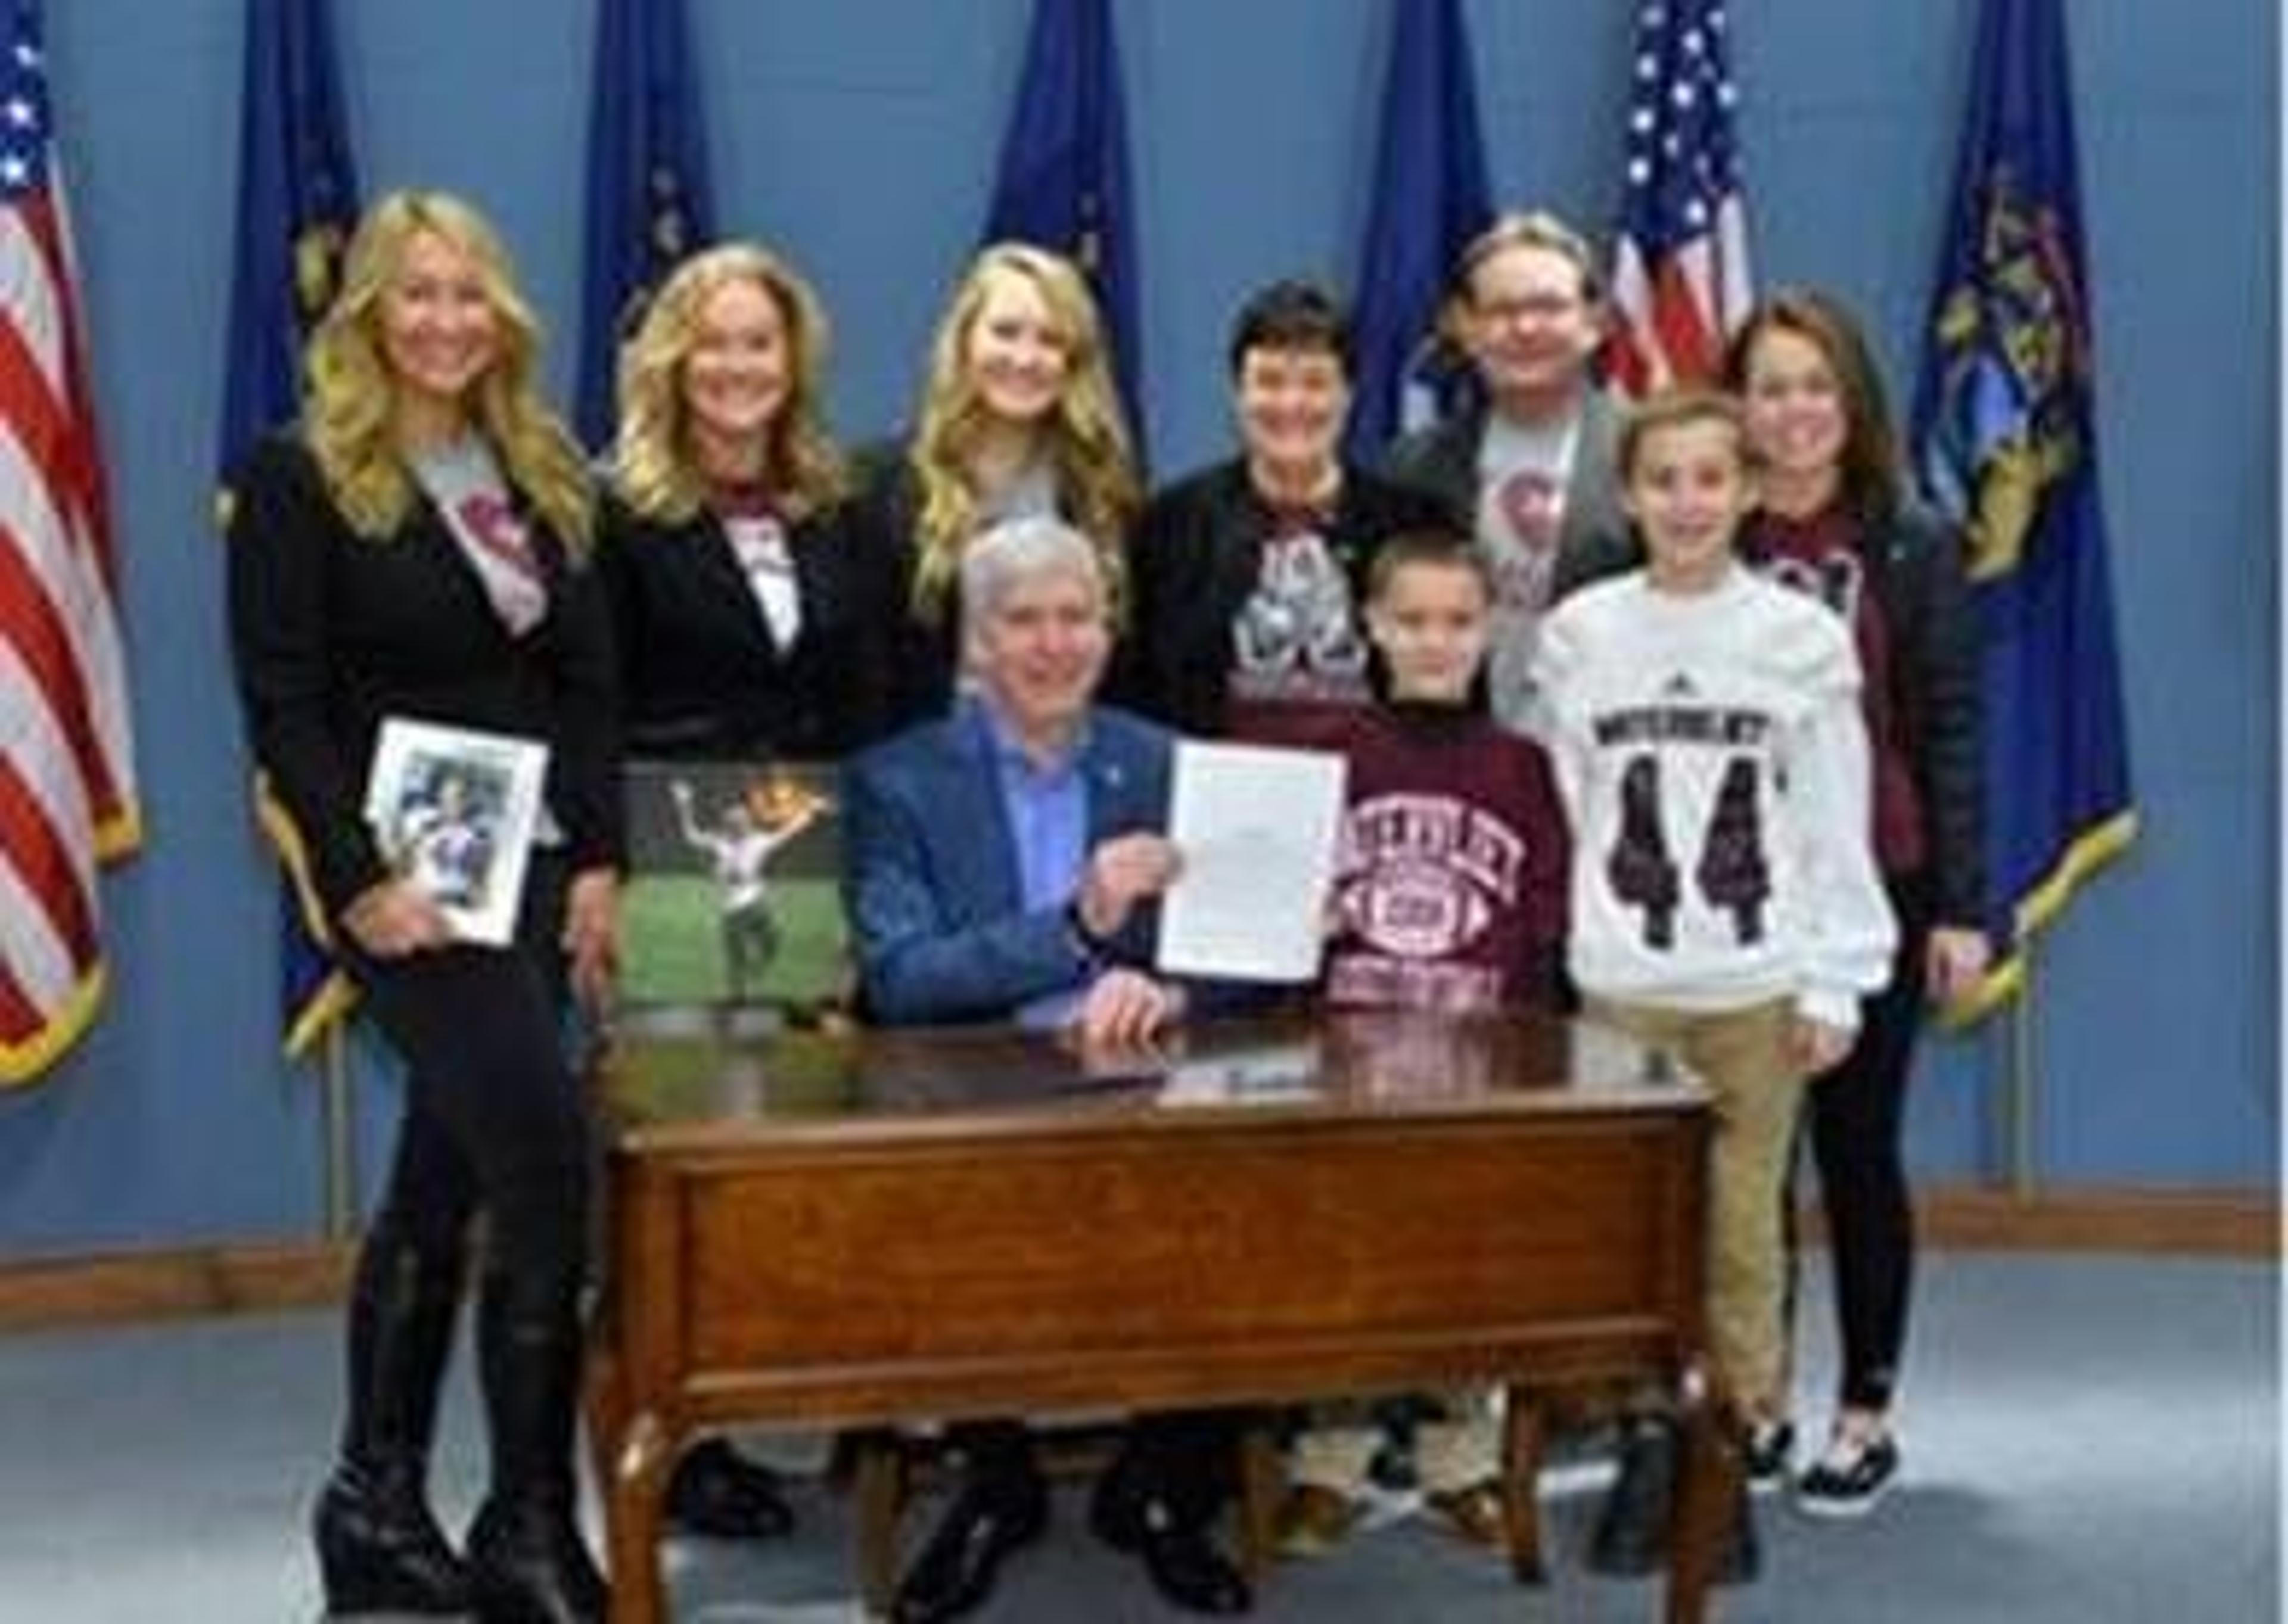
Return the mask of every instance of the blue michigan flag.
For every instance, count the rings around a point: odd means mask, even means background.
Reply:
[[[1927,495],[1964,528],[1982,622],[1988,849],[1994,929],[2012,947],[1973,1004],[1983,1008],[2015,994],[2024,978],[2023,946],[2093,871],[2133,841],[2136,828],[2109,582],[2093,400],[2092,327],[2080,216],[2066,37],[2061,0],[1990,0],[1984,5],[1947,238],[1932,306],[1914,418],[1919,471]]]
[[[1037,0],[1015,107],[1005,137],[984,241],[1021,241],[1069,256],[1087,276],[1108,335],[1115,373],[1140,460],[1144,448],[1139,286],[1119,59],[1108,0]]]
[[[1436,372],[1435,316],[1450,266],[1491,218],[1469,41],[1458,0],[1411,0],[1396,8],[1395,31],[1386,77],[1378,156],[1355,310],[1357,378],[1346,444],[1355,460],[1373,461],[1386,442],[1457,380]],[[1417,396],[1418,410],[1409,410],[1409,393]]]
[[[250,0],[246,25],[234,283],[218,463],[224,486],[259,436],[295,416],[298,402],[298,359],[304,337],[332,299],[358,209],[358,186],[346,131],[328,0]],[[282,1018],[287,1051],[298,1057],[354,1003],[354,991],[327,955],[324,918],[307,881],[299,837],[282,808],[257,784],[257,810],[287,872],[280,899]]]
[[[691,67],[683,0],[602,0],[599,14],[589,137],[583,310],[576,412],[576,429],[590,448],[601,448],[613,433],[617,353],[621,340],[632,330],[651,292],[682,257],[713,240],[714,226],[697,80]]]

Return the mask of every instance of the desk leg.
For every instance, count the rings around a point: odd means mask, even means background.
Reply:
[[[651,1411],[633,1413],[624,1364],[608,1335],[599,1335],[591,1347],[586,1397],[591,1446],[604,1509],[614,1624],[663,1624],[668,1615],[659,1562],[663,1490],[671,1451],[665,1429]]]
[[[1545,1414],[1540,1396],[1524,1386],[1511,1383],[1503,1390],[1503,1494],[1505,1530],[1513,1575],[1521,1583],[1537,1584],[1545,1580],[1538,1509],[1537,1480],[1544,1451]]]
[[[1700,1624],[1705,1615],[1706,1594],[1736,1505],[1743,1462],[1728,1407],[1711,1393],[1704,1374],[1696,1369],[1686,1375],[1680,1418],[1679,1489],[1673,1513],[1671,1574],[1666,1594],[1666,1624]]]
[[[1275,1520],[1285,1485],[1285,1462],[1271,1426],[1264,1423],[1246,1425],[1239,1440],[1240,1496],[1239,1504],[1241,1568],[1251,1587],[1259,1589],[1273,1558],[1276,1539]]]
[[[886,1617],[895,1590],[895,1533],[907,1493],[907,1459],[904,1446],[894,1431],[861,1433],[849,1442],[854,1454],[854,1560],[862,1599],[870,1618]]]
[[[613,1597],[612,1624],[663,1624],[669,1616],[660,1562],[664,1487],[671,1455],[665,1430],[655,1414],[647,1411],[634,1417],[621,1439],[616,1465],[606,1497],[606,1516]]]

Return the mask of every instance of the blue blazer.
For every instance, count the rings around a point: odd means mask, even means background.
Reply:
[[[969,706],[961,705],[950,717],[914,728],[859,756],[844,769],[845,891],[868,1018],[891,1025],[1008,1018],[1027,999],[1083,985],[1104,960],[1148,965],[1152,944],[1151,909],[1138,909],[1104,955],[1092,956],[1074,937],[1061,907],[1025,910],[1012,835],[994,769]],[[1165,830],[1173,735],[1127,712],[1099,706],[1092,711],[1080,763],[1088,787],[1088,847],[1128,832]]]

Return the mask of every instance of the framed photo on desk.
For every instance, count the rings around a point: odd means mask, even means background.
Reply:
[[[629,868],[623,900],[622,1002],[632,1010],[695,1010],[803,1018],[847,1004],[851,980],[849,939],[840,893],[840,814],[835,768],[823,763],[639,761],[629,762],[624,773]]]

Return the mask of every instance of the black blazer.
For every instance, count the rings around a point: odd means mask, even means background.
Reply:
[[[598,555],[613,609],[629,753],[662,757],[835,758],[886,734],[892,694],[887,608],[842,509],[814,514],[792,526],[788,538],[801,619],[791,647],[775,641],[719,518],[704,510],[681,525],[647,519],[607,496]]]
[[[854,495],[848,517],[854,548],[883,606],[886,630],[888,721],[892,732],[947,715],[957,690],[959,662],[957,602],[950,587],[935,619],[920,619],[911,603],[918,555],[916,535],[921,503],[919,481],[907,459],[907,443],[901,440],[866,446],[854,458]]]
[[[1969,598],[1958,537],[1935,516],[1910,505],[1884,525],[1870,528],[1862,542],[1869,582],[1882,609],[1888,638],[1891,688],[1923,812],[1935,921],[1965,929],[1985,929],[1982,711],[1975,610]]]
[[[550,590],[545,618],[522,638],[511,638],[441,514],[420,495],[396,535],[378,542],[357,535],[335,507],[313,456],[299,440],[279,436],[260,443],[234,478],[227,554],[229,624],[234,668],[254,754],[306,845],[314,883],[329,913],[338,917],[358,894],[389,876],[361,812],[366,782],[381,719],[394,714],[538,739],[551,747],[546,801],[566,834],[573,869],[619,864],[623,845],[616,777],[616,697],[608,614],[596,571],[575,558],[518,492],[511,497],[532,531]]]
[[[958,690],[960,669],[960,619],[957,582],[950,583],[933,616],[925,619],[917,614],[911,601],[918,558],[917,535],[922,501],[920,481],[909,459],[910,440],[901,438],[869,444],[853,456],[855,495],[849,507],[854,551],[861,555],[888,608],[891,731],[949,715]],[[1059,490],[1059,509],[1070,518],[1066,492]],[[1118,537],[1099,537],[1100,544],[1115,544]]]
[[[1127,626],[1108,691],[1116,701],[1180,731],[1213,735],[1224,731],[1234,619],[1258,580],[1259,554],[1275,518],[1255,492],[1243,460],[1235,459],[1195,473],[1162,491],[1149,502],[1129,538],[1127,566],[1130,596]],[[1349,576],[1355,601],[1364,604],[1366,566],[1381,542],[1402,530],[1448,527],[1444,506],[1437,497],[1346,464],[1337,506],[1327,528],[1326,542]]]
[[[1934,514],[1909,503],[1889,518],[1863,522],[1858,549],[1887,631],[1887,677],[1898,740],[1914,780],[1926,843],[1925,862],[1935,923],[1964,929],[1985,929],[1982,710],[1974,607],[1969,598],[1958,537]],[[1767,556],[1751,531],[1742,554],[1751,565],[1763,566]]]
[[[1603,390],[1592,387],[1583,401],[1577,445],[1569,481],[1552,590],[1553,603],[1585,585],[1641,563],[1642,554],[1619,503],[1620,487],[1617,466],[1621,410]],[[1479,503],[1478,459],[1489,419],[1489,408],[1482,404],[1401,437],[1387,450],[1379,471],[1387,478],[1438,496],[1464,534],[1475,535]]]

